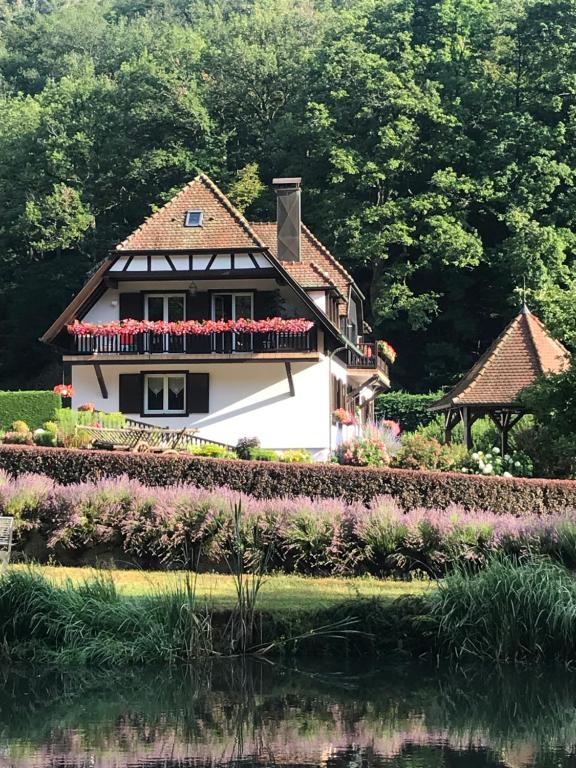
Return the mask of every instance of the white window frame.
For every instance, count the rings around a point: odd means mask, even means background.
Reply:
[[[188,228],[195,228],[202,227],[203,223],[203,210],[195,209],[186,211],[185,217],[184,226]],[[198,217],[198,223],[190,223],[192,217]]]
[[[144,415],[186,415],[187,411],[186,405],[187,393],[187,377],[185,373],[173,373],[151,372],[144,375]],[[180,377],[183,381],[184,405],[183,409],[171,410],[168,407],[168,379]],[[162,410],[151,410],[148,405],[148,378],[163,378],[163,406]]]
[[[168,322],[168,302],[170,298],[183,298],[184,314],[184,320],[186,315],[186,294],[183,292],[170,293],[153,292],[145,294],[144,309],[144,319],[149,321],[149,298],[163,298],[163,320]]]

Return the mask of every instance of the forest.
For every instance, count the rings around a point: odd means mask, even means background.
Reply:
[[[0,0],[0,388],[50,387],[62,377],[56,352],[36,341],[110,249],[200,170],[210,175],[251,219],[273,219],[275,207],[269,184],[273,176],[303,176],[303,220],[348,267],[366,294],[370,322],[377,337],[387,339],[399,350],[393,383],[419,393],[452,383],[515,315],[524,300],[569,348],[576,348],[576,0]]]

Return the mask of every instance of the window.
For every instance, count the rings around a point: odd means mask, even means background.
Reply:
[[[170,374],[152,373],[145,375],[144,398],[144,414],[186,414],[186,374]]]
[[[148,294],[145,298],[145,320],[173,322],[185,319],[185,294]]]
[[[241,318],[246,319],[253,319],[253,293],[213,293],[212,318],[215,320],[237,320]]]
[[[202,226],[203,214],[202,210],[194,210],[190,211],[187,211],[185,217],[185,227],[198,227]]]

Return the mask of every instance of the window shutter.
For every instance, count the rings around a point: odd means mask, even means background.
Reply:
[[[186,293],[186,319],[191,320],[207,320],[211,319],[211,295],[206,292],[191,295]],[[207,335],[193,336],[195,335],[186,335],[186,351],[191,354],[205,354],[211,352],[211,336]]]
[[[141,414],[143,410],[143,377],[141,373],[135,374],[119,374],[119,408],[122,413],[133,414]]]
[[[258,320],[270,317],[281,315],[284,308],[280,295],[278,291],[256,291],[254,295],[254,319]]]
[[[200,413],[209,413],[209,374],[205,373],[187,373],[187,380],[186,407],[187,414]]]
[[[189,320],[206,320],[211,319],[210,294],[205,292],[192,295],[188,294],[186,296],[186,318]]]
[[[143,295],[140,293],[119,293],[119,320],[127,319],[142,320],[144,317],[144,310]]]

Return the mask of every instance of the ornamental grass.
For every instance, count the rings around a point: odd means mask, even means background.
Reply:
[[[143,567],[194,568],[225,570],[239,538],[247,569],[259,567],[265,558],[268,571],[316,575],[441,576],[463,563],[476,570],[498,554],[521,560],[544,555],[571,568],[576,566],[576,512],[568,509],[563,515],[507,515],[466,511],[464,507],[454,505],[444,510],[419,508],[405,512],[393,498],[379,495],[368,505],[332,499],[290,498],[260,499],[225,488],[205,489],[187,485],[149,487],[125,477],[62,486],[43,475],[22,475],[15,479],[0,473],[0,513],[16,517],[15,557],[37,557],[72,564],[90,559],[94,552],[103,559],[129,560]],[[235,521],[233,509],[241,502],[242,518]]]

